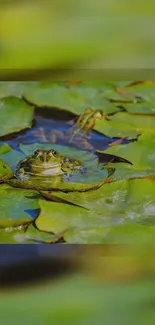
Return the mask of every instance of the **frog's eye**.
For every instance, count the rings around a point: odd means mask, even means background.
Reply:
[[[34,153],[34,156],[37,157],[40,152],[39,148],[38,151],[37,149]]]
[[[54,150],[51,150],[47,153],[51,156],[52,156],[56,157],[58,154],[58,152]]]

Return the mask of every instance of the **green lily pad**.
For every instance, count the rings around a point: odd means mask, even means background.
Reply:
[[[16,166],[19,161],[25,158],[25,155],[23,151],[23,153],[19,151],[15,150],[11,148],[12,149],[2,154],[0,152],[0,158],[1,158],[5,161],[12,167]]]
[[[131,94],[142,98],[146,100],[149,100],[151,98],[155,98],[155,93],[154,95],[155,89],[155,82],[153,81],[144,81],[142,82],[132,83],[124,85],[123,84],[122,90],[127,94]]]
[[[12,177],[13,175],[12,169],[11,168],[6,162],[1,159],[0,160],[0,183],[3,182],[3,181],[8,179]]]
[[[29,223],[33,221],[38,215],[40,211],[40,209],[38,203],[38,196],[37,198],[38,192],[36,191],[30,191],[11,188],[11,187],[5,184],[1,184],[3,185],[0,185],[0,227],[3,228],[10,227],[14,227]]]
[[[132,114],[133,112],[133,120],[135,117],[134,113],[135,114],[145,114],[147,116],[149,114],[153,116],[154,114],[155,116],[155,99],[149,99],[144,101],[144,100],[139,102],[127,103],[123,103],[123,107],[130,113]]]
[[[17,239],[20,238],[23,234],[24,236],[24,231],[25,227],[24,225],[19,225],[21,226],[14,227],[10,226],[5,228],[6,229],[0,229],[0,244],[15,244],[22,243]]]
[[[0,155],[2,155],[10,151],[11,149],[11,147],[6,143],[5,143],[1,145],[0,148]]]
[[[62,237],[64,232],[61,233],[56,235],[51,233],[45,232],[40,231],[31,224],[29,224],[28,227],[25,228],[21,226],[16,229],[12,228],[4,231],[0,231],[0,239],[1,237],[1,232],[2,234],[2,239],[7,241],[10,237],[10,243],[13,239],[13,242],[21,244],[30,244],[49,243],[54,243]]]
[[[108,237],[108,243],[113,244],[126,244],[130,243],[135,244],[154,244],[155,242],[155,221],[151,220],[153,224],[150,224],[150,226],[141,224],[136,224],[118,225],[118,226],[107,229],[107,232],[105,238],[102,238],[102,243],[106,242]],[[150,217],[149,215],[146,219],[149,221]],[[151,219],[155,219],[153,215]]]
[[[22,97],[23,94],[26,89],[34,87],[38,82],[34,82],[26,81],[28,82],[18,81],[6,81],[4,82],[0,81],[0,98],[2,98],[8,96]]]
[[[133,95],[133,99],[135,98],[133,101],[133,103],[126,103],[122,105],[127,109],[127,111],[131,113],[148,114],[155,114],[155,83],[153,82],[142,82],[144,83],[140,83],[123,86],[122,89],[126,96],[127,95]],[[137,97],[139,97],[143,100],[140,100],[140,102],[136,102],[136,96]]]
[[[110,117],[110,120],[108,121],[104,119],[102,120],[96,120],[96,124],[94,128],[96,130],[110,137],[116,137],[132,139],[136,137],[142,133],[146,131],[149,131],[155,128],[155,116],[147,116],[143,115],[139,116],[134,115],[134,116],[124,112],[118,112],[118,113]]]
[[[155,154],[154,150],[155,146],[155,132],[151,131],[147,132],[144,132],[138,139],[138,141],[131,143],[123,145],[118,145],[110,147],[105,151],[103,152],[110,154],[119,155],[124,158],[126,159],[130,159],[133,165],[125,164],[121,164],[119,163],[112,166],[115,168],[115,172],[113,176],[113,180],[117,180],[126,179],[134,177],[145,177],[149,175],[155,175]]]
[[[1,121],[0,136],[4,136],[4,135],[19,131],[23,129],[31,127],[33,116],[33,112],[34,110],[31,106],[27,104],[21,99],[13,97],[6,97],[0,99],[0,113]]]
[[[105,98],[104,92],[104,88],[98,87],[94,87],[90,85],[85,84],[85,85],[70,86],[68,87],[59,83],[49,82],[39,82],[41,83],[37,86],[27,90],[24,94],[25,99],[30,102],[40,107],[47,107],[52,108],[52,107],[64,110],[69,111],[79,116],[86,108],[90,107],[94,109],[102,109],[105,113],[109,113],[114,112],[118,110],[116,106]]]
[[[4,229],[0,229],[0,244],[39,244],[44,243],[48,244],[57,242],[60,238],[62,238],[64,232],[61,233],[56,235],[51,233],[43,232],[38,230],[31,224],[27,225],[22,225],[15,227],[7,227]]]
[[[64,238],[68,243],[110,243],[112,239],[111,230],[117,227],[115,231],[116,235],[116,241],[118,241],[117,228],[120,233],[119,227],[124,225],[128,235],[128,242],[132,241],[133,232],[128,232],[128,228],[127,225],[132,225],[133,229],[135,224],[135,234],[140,234],[139,228],[137,225],[143,225],[143,222],[151,218],[150,226],[146,227],[143,228],[143,232],[150,231],[149,227],[154,225],[153,217],[155,212],[155,182],[147,179],[139,179],[135,180],[124,180],[106,184],[97,190],[84,193],[68,193],[56,192],[57,197],[66,200],[68,204],[47,201],[40,199],[39,201],[41,212],[35,223],[38,229],[44,231],[51,231],[55,233],[68,229]],[[76,207],[69,204],[72,203],[80,205],[82,207]],[[123,240],[120,235],[120,242],[123,242]],[[125,232],[124,230],[123,236],[125,236]],[[140,235],[137,241],[140,240]]]

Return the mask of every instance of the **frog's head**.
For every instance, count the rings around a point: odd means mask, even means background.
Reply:
[[[53,150],[45,151],[47,150],[41,150],[39,149],[34,152],[34,153],[28,160],[29,164],[32,165],[38,165],[43,167],[46,168],[50,167],[56,164],[56,165],[60,164],[59,165],[63,163],[63,158],[57,151]]]
[[[23,176],[26,174],[37,176],[39,175],[42,176],[48,176],[59,175],[63,172],[61,168],[63,163],[63,158],[57,151],[53,150],[47,150],[49,151],[39,149],[35,151],[33,155],[26,157],[24,160],[20,161],[17,167],[17,174],[22,174]]]
[[[41,176],[53,176],[60,175],[64,173],[70,173],[81,169],[82,165],[78,160],[74,159],[70,159],[62,156],[56,151],[52,149],[47,151],[39,149],[35,151],[33,155],[27,157],[23,160],[18,163],[17,168],[17,175],[23,178],[24,179],[26,175]]]

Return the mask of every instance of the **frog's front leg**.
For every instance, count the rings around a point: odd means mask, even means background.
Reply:
[[[19,162],[16,167],[16,175],[15,175],[17,179],[24,180],[26,180],[30,178],[30,176],[25,172],[24,163],[28,162],[27,161],[27,157],[26,156],[23,160],[19,161]]]
[[[15,177],[20,180],[27,180],[31,177],[27,174],[26,175],[24,168],[19,168],[18,171],[16,171]]]

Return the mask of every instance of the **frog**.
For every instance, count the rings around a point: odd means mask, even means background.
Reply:
[[[67,157],[63,157],[58,151],[52,149],[50,150],[45,150],[37,149],[33,154],[26,157],[17,164],[16,170],[16,174],[17,178],[22,180],[27,179],[29,179],[31,176],[36,177],[42,177],[46,178],[50,177],[59,176],[63,174],[67,175],[66,176],[79,171],[79,172],[83,173],[86,169],[80,161],[76,159]]]
[[[103,185],[107,180],[110,175],[105,171],[101,176],[97,183],[91,183],[83,181],[83,174],[87,174],[86,175],[86,179],[89,179],[90,172],[89,167],[85,166],[80,160],[73,158],[63,156],[58,152],[52,149],[46,150],[37,149],[32,155],[27,156],[17,164],[16,170],[14,175],[5,181],[8,184],[14,187],[21,188],[30,189],[34,189],[40,191],[52,191],[75,192],[83,192],[88,191],[93,189],[97,189]],[[95,156],[92,160],[92,165],[96,168],[99,163],[99,159]],[[79,175],[77,181],[71,176],[75,173],[79,173],[82,174],[82,179],[81,177],[79,181]],[[72,180],[67,179],[71,177]],[[100,168],[99,171],[100,174]]]
[[[98,119],[102,119],[104,115],[103,111],[101,110],[94,110],[90,108],[86,108],[84,111],[84,113],[80,115],[76,122],[66,133],[66,135],[70,135],[69,142],[73,142],[72,141],[76,136],[88,139],[90,136],[91,130],[94,128],[96,120]],[[107,117],[106,118],[107,120]]]
[[[92,152],[95,152],[95,149],[91,142],[91,133],[98,119],[104,119],[109,120],[109,116],[104,113],[103,111],[98,109],[97,110],[87,107],[80,115],[72,114],[67,121],[65,128],[68,130],[59,130],[55,128],[55,124],[51,119],[51,124],[43,118],[36,116],[36,122],[33,128],[25,133],[18,137],[17,142],[22,143],[31,143],[31,138],[36,139],[36,142],[45,143],[54,143],[67,145],[85,150]],[[103,146],[104,144],[105,139],[102,140],[101,138],[103,135],[96,131],[94,132],[100,135],[100,141],[103,141]],[[61,115],[59,112],[58,116],[58,120],[61,120]],[[63,126],[61,125],[61,129],[64,127],[64,123]],[[65,112],[63,116],[65,120]],[[46,127],[43,126],[46,125]]]
[[[103,146],[105,147],[110,145],[130,142],[129,140],[116,138],[109,143],[110,139],[99,132],[95,131],[96,135],[95,134],[96,139],[93,140],[91,133],[98,119],[104,119],[109,120],[109,116],[113,113],[106,115],[103,111],[99,109],[95,110],[90,107],[86,107],[82,114],[78,116],[72,113],[69,117],[67,116],[67,124],[71,125],[68,130],[62,130],[60,131],[55,128],[55,124],[54,120],[48,120],[42,117],[36,115],[36,119],[31,129],[19,134],[16,140],[12,139],[8,142],[11,147],[16,150],[20,152],[19,144],[31,144],[33,142],[56,144],[55,143],[76,148],[96,154],[98,156],[101,163],[105,163],[113,161],[115,163],[119,162],[130,163],[129,161],[120,157],[108,154],[103,152]],[[61,115],[57,109],[58,120],[61,120]],[[64,129],[64,122],[59,127]],[[66,119],[66,115],[64,114],[62,119]],[[36,106],[36,111],[40,108]],[[58,128],[58,123],[56,125]],[[135,139],[131,141],[138,140]],[[48,113],[49,115],[49,108]]]

